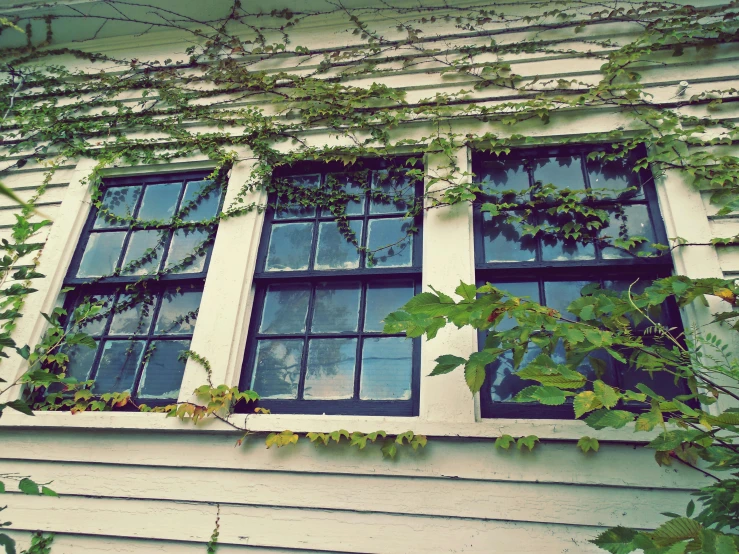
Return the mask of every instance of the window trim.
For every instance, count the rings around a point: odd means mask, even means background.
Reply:
[[[412,244],[411,265],[402,267],[361,267],[353,269],[278,271],[264,271],[273,222],[295,223],[312,221],[314,226],[309,260],[314,260],[317,249],[317,234],[320,223],[335,221],[331,217],[315,214],[309,217],[299,217],[276,220],[274,204],[278,200],[273,192],[268,199],[269,207],[264,215],[253,279],[255,285],[247,337],[238,387],[243,390],[251,388],[257,344],[261,337],[258,330],[262,315],[267,288],[272,284],[293,282],[310,285],[311,300],[317,284],[324,282],[358,282],[360,286],[360,302],[358,318],[362,317],[366,304],[367,285],[387,279],[413,281],[414,294],[421,293],[423,245],[423,208],[413,219],[418,232],[411,235]],[[236,410],[249,411],[258,406],[269,409],[281,414],[312,415],[417,416],[420,410],[421,348],[419,339],[412,339],[411,396],[410,400],[361,400],[357,398],[342,400],[265,399],[247,406],[239,405]],[[299,166],[300,172],[293,168],[275,173],[279,178],[320,173],[322,182],[328,174],[350,173],[354,168],[334,163],[308,162]],[[359,329],[351,333],[323,333],[315,336],[307,328],[301,339],[297,334],[291,337],[305,341],[303,348],[304,358],[311,338],[328,338],[337,337],[356,338],[358,353],[365,335],[380,337],[403,337],[403,334],[385,335],[381,333],[366,333]],[[369,210],[370,196],[365,191],[365,209],[362,214],[348,216],[348,220],[363,221],[362,238],[366,239],[370,220],[401,218],[405,212],[371,214]],[[360,170],[380,170],[391,164],[399,168],[407,157],[398,156],[385,160],[363,160]],[[358,396],[358,383],[361,377],[361,356],[355,361],[354,392]],[[302,359],[298,395],[302,389],[307,369],[307,360]],[[415,202],[419,201],[423,183],[417,182],[415,186]],[[362,253],[359,260],[366,259]],[[274,335],[278,340],[282,335]]]

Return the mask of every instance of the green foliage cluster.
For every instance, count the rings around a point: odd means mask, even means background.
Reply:
[[[152,27],[180,31],[193,41],[180,59],[148,60],[129,59],[53,45],[54,29],[74,23],[76,16],[31,15],[22,20],[0,14],[0,31],[26,34],[26,46],[0,50],[1,180],[31,163],[48,167],[43,183],[17,216],[11,239],[0,243],[0,357],[13,351],[27,361],[27,373],[13,382],[1,382],[0,395],[23,386],[25,398],[0,404],[0,410],[62,409],[74,411],[134,408],[194,421],[216,417],[228,423],[235,403],[257,400],[257,394],[211,383],[209,362],[193,351],[182,354],[202,364],[209,383],[196,390],[197,402],[158,408],[134,405],[127,393],[93,396],[90,384],[67,378],[64,345],[91,345],[85,333],[69,331],[110,308],[90,299],[69,314],[59,308],[46,315],[48,331],[37,345],[18,345],[11,336],[31,288],[43,244],[36,237],[50,221],[31,218],[57,168],[83,156],[97,161],[89,176],[95,206],[105,212],[99,187],[102,170],[116,164],[164,164],[202,154],[213,161],[213,187],[223,187],[229,168],[248,157],[256,164],[229,206],[213,220],[191,224],[184,217],[208,191],[168,221],[147,223],[152,229],[197,227],[212,231],[219,221],[268,207],[251,200],[253,191],[273,192],[284,201],[330,210],[349,242],[356,243],[343,216],[350,197],[335,181],[315,191],[272,177],[273,172],[307,161],[342,162],[365,189],[369,188],[363,159],[411,153],[404,170],[415,180],[425,179],[424,192],[409,205],[409,219],[424,209],[475,202],[494,217],[522,224],[529,236],[550,235],[586,242],[601,240],[640,256],[645,239],[620,232],[618,237],[597,237],[610,215],[579,200],[584,191],[558,191],[545,182],[514,198],[482,201],[482,190],[456,161],[459,147],[501,155],[523,145],[593,143],[593,157],[607,162],[637,155],[635,170],[649,167],[653,174],[681,172],[699,188],[710,189],[720,216],[739,210],[739,159],[711,148],[736,143],[738,130],[722,106],[738,99],[738,90],[729,87],[664,99],[642,82],[645,69],[700,51],[719,52],[722,44],[737,41],[737,0],[701,8],[665,2],[553,2],[539,13],[511,15],[509,3],[467,7],[420,3],[410,8],[381,6],[253,13],[236,0],[226,18],[187,25],[153,5],[146,8],[163,16]],[[489,362],[508,350],[518,364],[531,342],[543,351],[534,363],[519,369],[519,377],[532,381],[517,400],[557,406],[571,401],[574,414],[595,429],[618,428],[633,422],[638,431],[662,430],[651,444],[659,463],[708,463],[706,471],[736,471],[736,411],[708,409],[722,396],[736,398],[733,387],[739,370],[724,341],[699,329],[680,336],[650,319],[650,312],[669,296],[685,305],[711,294],[736,307],[737,287],[730,281],[673,277],[650,284],[643,294],[620,295],[590,288],[568,309],[578,318],[569,322],[556,312],[494,288],[460,284],[460,302],[439,291],[424,293],[387,319],[388,329],[433,338],[447,323],[489,331],[484,349],[466,358],[441,356],[433,373],[442,375],[462,366],[470,391],[479,391]],[[651,534],[615,528],[596,541],[609,552],[738,552],[730,531],[736,527],[736,480],[732,477],[698,492],[702,512],[674,518]],[[643,385],[621,391],[598,379],[590,382],[574,369],[598,349],[649,374],[664,371],[689,385],[690,395],[665,399]],[[598,81],[517,75],[514,58],[533,54],[602,62]],[[546,139],[528,131],[572,113],[616,113],[629,124],[606,132]],[[414,72],[420,63],[435,77],[463,82],[463,88],[409,102],[404,92],[379,82],[397,70]],[[347,18],[354,44],[329,48],[294,43],[290,31],[312,20],[340,14]],[[424,447],[427,438],[409,432],[393,437],[342,431],[305,437],[317,444],[348,442],[360,449],[383,438],[383,455],[393,459],[399,446]],[[545,205],[569,222],[561,226],[542,226],[516,214],[514,208],[536,209]],[[635,33],[623,42],[589,36],[588,29],[616,23]],[[495,441],[498,448],[534,449],[538,438],[505,436]],[[167,270],[144,276],[128,289],[134,302],[145,302],[147,282],[161,278]],[[416,163],[430,153],[446,160],[440,174],[424,175]],[[306,137],[313,130],[342,138],[340,145],[313,146]],[[294,444],[299,436],[288,431],[267,435],[267,447]],[[690,243],[675,236],[648,255],[661,256]],[[432,131],[411,140],[399,132],[420,122]],[[469,39],[469,44],[451,48],[442,41],[451,31]],[[551,355],[557,341],[566,344],[567,363],[555,363]],[[736,311],[717,316],[718,324],[737,331]],[[525,26],[534,31],[515,41],[505,40],[507,31]],[[598,451],[598,440],[584,436],[577,445],[583,452]],[[213,232],[182,263],[192,264],[213,239]],[[646,320],[654,341],[646,341],[633,328]],[[395,33],[378,30],[377,18],[394,21]],[[32,34],[34,20],[42,21],[47,33],[40,40]],[[124,15],[101,18],[101,26],[110,21],[143,22]],[[47,539],[35,537],[33,552],[48,552]],[[712,239],[713,245],[735,245],[739,237]],[[641,413],[622,409],[627,402],[649,406]],[[496,329],[508,317],[518,322],[511,330]],[[263,70],[264,63],[285,67],[286,60],[292,69]],[[70,57],[87,66],[81,70],[68,64]],[[365,87],[354,84],[359,78],[376,80]],[[152,250],[131,264],[145,264]],[[140,95],[133,103],[124,97],[133,91]],[[216,548],[217,527],[208,550]],[[1,535],[7,553],[13,545]]]

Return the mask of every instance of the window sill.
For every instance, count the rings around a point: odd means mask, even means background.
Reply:
[[[343,416],[279,414],[235,414],[228,419],[236,426],[252,432],[262,433],[289,430],[297,433],[318,432],[329,432],[342,429],[367,433],[379,430],[395,435],[409,430],[430,437],[493,439],[505,434],[516,436],[536,435],[543,440],[575,441],[584,435],[606,442],[646,443],[658,435],[659,431],[635,433],[633,423],[622,428],[598,431],[588,427],[584,422],[572,420],[522,419],[490,419],[469,423],[460,423],[422,420],[417,417]],[[34,418],[12,411],[6,411],[0,419],[0,429],[58,429],[79,431],[94,430],[217,433],[239,433],[235,428],[222,421],[211,419],[194,424],[161,414],[144,413],[104,412],[71,414],[66,412],[35,412]]]

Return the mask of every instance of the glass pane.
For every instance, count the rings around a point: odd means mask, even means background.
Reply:
[[[107,295],[103,296],[97,295],[81,300],[75,310],[79,309],[82,310],[81,305],[86,304],[84,311],[80,311],[78,315],[81,319],[79,325],[72,325],[72,319],[70,318],[68,327],[71,332],[83,332],[89,335],[98,335],[102,334],[110,314],[114,299],[112,295]]]
[[[649,246],[657,241],[647,207],[643,205],[625,205],[623,209],[623,216],[615,213],[610,217],[609,224],[601,230],[600,236],[608,238],[607,242],[611,243],[618,238],[624,239],[639,236],[644,237],[648,240],[627,252],[619,248],[606,246],[603,248],[602,255],[604,259],[618,259],[622,258],[631,259],[638,253],[655,253],[654,249]]]
[[[147,186],[145,189],[141,207],[137,216],[138,221],[169,221],[174,215],[181,188],[181,183],[173,183],[171,184],[160,184]]]
[[[144,349],[145,341],[137,341],[119,340],[117,341],[105,341],[101,358],[92,391],[96,394],[100,394],[108,392],[130,392],[133,386],[136,374]]]
[[[202,291],[175,291],[171,290],[165,292],[162,301],[155,328],[155,333],[168,334],[192,334],[195,326],[202,294]]]
[[[407,233],[411,227],[411,223],[402,219],[391,218],[393,219],[380,219],[370,220],[368,232],[367,246],[374,255],[374,267],[406,267],[412,265],[412,236]]]
[[[346,283],[331,285],[323,283],[316,286],[313,318],[310,330],[316,333],[357,331],[360,293],[361,288],[359,283]]]
[[[306,320],[311,288],[306,285],[270,285],[265,295],[264,306],[259,332],[270,334],[280,334],[301,333],[305,331]]]
[[[62,350],[70,357],[65,372],[67,377],[72,377],[81,382],[88,380],[95,356],[97,352],[97,348],[91,348],[84,345],[79,344],[67,346]],[[96,345],[100,343],[96,340]]]
[[[99,277],[111,275],[116,267],[121,251],[126,232],[106,232],[104,233],[91,233],[81,260],[79,268],[77,272],[77,277]]]
[[[406,400],[411,398],[412,352],[412,341],[397,336],[388,338],[365,338],[363,343],[360,390],[360,400]]]
[[[182,228],[176,230],[172,239],[167,258],[166,268],[169,269],[178,266],[172,273],[198,273],[203,271],[205,267],[206,257],[212,245],[210,244],[204,245],[205,242],[210,240],[211,234],[210,230],[200,229],[188,229]]]
[[[382,332],[384,326],[383,321],[387,315],[403,306],[409,300],[414,296],[414,287],[412,282],[408,281],[390,281],[377,283],[369,284],[367,288],[367,293],[364,326],[364,331],[369,332]]]
[[[278,202],[278,207],[275,212],[274,219],[288,219],[314,217],[316,212],[314,206],[302,206],[297,203],[290,203],[289,200],[281,199]],[[320,187],[321,177],[320,173],[319,174],[306,175],[292,176],[285,179],[294,189],[303,189],[307,188],[311,189]]]
[[[382,193],[382,197],[372,197],[370,204],[370,214],[377,214],[403,212],[408,211],[408,206],[413,204],[413,200],[415,195],[414,186],[414,182],[406,174],[404,169],[394,169],[388,170],[372,171],[372,191],[376,191]]]
[[[157,398],[175,400],[178,396],[185,368],[185,361],[178,358],[181,352],[188,350],[190,344],[190,340],[174,340],[172,341],[153,341],[150,345],[148,351],[148,358],[145,363],[138,393],[139,398],[146,399]]]
[[[180,208],[181,217],[183,221],[201,221],[213,218],[218,212],[221,195],[221,188],[217,186],[213,189],[213,181],[209,180],[193,181],[187,183]],[[204,194],[203,193],[207,188],[208,192]]]
[[[107,190],[103,197],[101,208],[107,210],[107,213],[100,212],[97,217],[93,227],[96,229],[113,227],[128,226],[128,222],[121,222],[111,221],[111,217],[119,217],[132,218],[141,190],[141,186],[129,186],[127,187],[114,187]]]
[[[150,327],[151,319],[154,308],[156,297],[152,296],[137,299],[135,304],[132,296],[128,295],[121,295],[118,300],[116,308],[117,313],[113,317],[109,333],[114,334],[130,335],[139,334],[147,334]],[[124,306],[129,306],[127,310],[120,311]]]
[[[620,293],[626,293],[631,286],[631,293],[632,297],[643,293],[646,287],[652,284],[654,278],[646,277],[642,277],[638,279],[636,277],[626,280],[604,281],[604,289]],[[640,309],[655,323],[660,323],[669,327],[673,326],[675,322],[670,320],[667,305],[664,303],[658,306],[653,306],[649,308],[643,307]],[[654,324],[645,318],[640,320],[638,324],[634,326],[635,329],[642,330]],[[625,317],[630,320],[633,325],[636,320],[630,314]]]
[[[633,171],[630,159],[623,159],[605,162],[598,160],[587,160],[586,165],[589,174],[591,189],[608,189],[599,191],[607,196],[624,198],[631,197],[643,197],[643,192],[641,189],[638,173]],[[627,190],[631,188],[636,190]]]
[[[649,372],[640,370],[634,367],[628,367],[614,360],[614,363],[618,369],[620,377],[620,386],[622,389],[636,391],[636,385],[642,383],[650,388],[656,393],[661,395],[670,400],[679,395],[686,394],[687,391],[682,387],[675,384],[674,380],[674,376],[667,372],[655,372],[650,376]]]
[[[270,239],[265,267],[266,271],[306,270],[308,267],[313,236],[313,223],[293,223],[289,224],[276,224],[272,226]]]
[[[559,189],[567,188],[577,190],[585,189],[584,177],[579,156],[565,156],[561,157],[540,158],[534,161],[534,180],[540,182],[544,185],[552,183]]]
[[[595,259],[595,247],[592,241],[594,237],[587,235],[591,242],[585,244],[583,239],[586,237],[581,237],[581,240],[567,239],[560,236],[544,235],[541,240],[542,248],[542,259],[545,261],[562,261]],[[571,216],[567,215],[554,216],[548,215],[545,218],[545,222],[561,229],[564,225],[572,220]],[[583,228],[582,232],[587,233]]]
[[[356,362],[356,339],[312,339],[309,343],[308,359],[304,390],[304,399],[320,399],[325,400],[348,399],[353,397],[355,368]]]
[[[582,288],[590,283],[589,281],[563,281],[559,282],[549,281],[544,283],[546,303],[547,306],[560,312],[562,316],[568,319],[576,319],[574,315],[567,311],[569,304],[581,296],[580,292]]]
[[[518,369],[514,370],[513,363],[513,353],[509,351],[500,356],[491,364],[487,367],[487,371],[491,374],[491,384],[490,391],[492,402],[507,402],[512,401],[516,394],[528,386],[538,384],[537,382],[522,379],[515,374]],[[541,352],[539,348],[532,344],[524,355],[519,369],[523,367],[535,359]]]
[[[536,253],[537,239],[531,236],[522,236],[520,223],[506,223],[505,216],[492,218],[490,213],[483,212],[483,241],[485,258],[485,262],[503,262],[536,261]]]
[[[499,194],[505,190],[513,190],[517,195],[530,188],[529,177],[524,164],[522,160],[510,160],[508,161],[500,161],[486,162],[482,164],[482,170],[480,176],[480,187],[484,193],[492,195]]]
[[[347,215],[360,215],[364,213],[364,209],[366,197],[366,190],[360,184],[350,181],[349,175],[341,174],[334,174],[329,177],[336,179],[338,183],[342,185],[342,189],[348,194],[358,197],[358,200],[349,200],[346,204],[344,213]],[[326,217],[333,216],[330,209],[325,208],[321,210],[321,216]]]
[[[345,237],[339,229],[336,221],[320,222],[316,257],[314,265],[315,269],[351,269],[359,267],[359,252],[356,246]],[[361,244],[362,221],[352,220],[349,224],[349,228],[354,234],[354,239]]]
[[[134,231],[131,236],[124,259],[121,273],[124,275],[144,275],[150,273],[155,273],[159,268],[163,256],[164,244],[168,235],[169,231],[147,230],[142,231]]]
[[[284,340],[260,340],[258,344],[251,385],[251,389],[257,392],[261,398],[286,399],[296,399],[297,395],[303,347],[303,340],[288,339]]]

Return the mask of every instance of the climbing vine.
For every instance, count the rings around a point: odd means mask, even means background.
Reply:
[[[624,163],[658,177],[668,171],[680,174],[700,189],[709,190],[719,216],[739,210],[739,159],[713,147],[736,145],[738,132],[727,108],[739,98],[736,88],[680,87],[671,97],[644,76],[703,50],[720,55],[722,45],[736,41],[738,1],[702,8],[666,2],[554,2],[530,4],[522,13],[494,2],[463,7],[428,3],[406,8],[385,4],[349,10],[340,3],[323,10],[280,10],[256,14],[236,0],[222,19],[198,22],[165,9],[146,5],[156,21],[127,15],[128,1],[109,0],[115,11],[107,15],[0,15],[2,36],[25,36],[25,45],[0,50],[1,181],[31,165],[46,167],[43,183],[21,207],[0,261],[0,356],[18,355],[28,363],[26,373],[1,384],[0,394],[23,387],[23,399],[0,403],[0,409],[91,411],[126,409],[161,412],[193,422],[216,417],[233,426],[230,415],[236,407],[258,400],[258,394],[212,382],[210,362],[195,351],[181,353],[204,367],[204,384],[194,392],[198,402],[151,406],[135,402],[126,391],[94,395],[91,382],[79,382],[67,374],[70,347],[96,347],[84,328],[109,313],[152,304],[150,287],[169,273],[189,268],[207,253],[219,222],[252,212],[289,206],[318,207],[333,215],[342,234],[372,262],[375,252],[359,244],[347,222],[346,205],[357,198],[335,177],[317,190],[280,176],[304,162],[339,163],[361,190],[381,202],[405,203],[409,222],[425,210],[471,202],[492,219],[522,228],[522,236],[605,246],[639,257],[662,257],[693,244],[674,236],[665,245],[628,233],[624,214],[593,206],[607,194],[595,189],[571,190],[544,183],[493,197],[456,157],[461,147],[499,157],[529,146],[591,144],[589,159],[604,163]],[[650,284],[642,294],[617,295],[589,288],[570,310],[579,321],[567,321],[558,313],[487,286],[459,285],[460,302],[439,291],[424,293],[387,319],[388,329],[431,338],[447,323],[490,331],[484,349],[466,359],[443,356],[434,372],[441,375],[463,365],[470,390],[479,391],[493,357],[510,350],[519,361],[531,337],[544,356],[518,371],[520,377],[537,381],[518,400],[554,405],[572,401],[576,415],[595,428],[620,427],[635,419],[637,428],[649,431],[668,420],[682,430],[663,432],[657,450],[660,464],[676,458],[696,466],[698,456],[710,459],[714,470],[739,468],[730,434],[737,431],[731,410],[714,416],[690,406],[693,400],[706,405],[733,391],[710,378],[712,372],[735,380],[736,363],[719,338],[699,330],[683,336],[650,320],[656,346],[641,342],[629,325],[670,296],[685,305],[708,294],[736,307],[736,286],[729,280],[695,280],[677,276]],[[142,273],[117,305],[88,295],[72,310],[57,308],[44,315],[49,327],[37,345],[17,345],[12,335],[34,281],[43,247],[38,233],[51,224],[41,205],[56,170],[83,157],[96,162],[86,178],[100,220],[153,231],[202,232],[204,237],[178,265]],[[208,157],[214,167],[206,185],[170,219],[144,221],[120,213],[105,201],[104,170],[116,165],[162,165],[196,156]],[[612,552],[667,552],[699,551],[737,552],[720,529],[736,523],[713,517],[710,506],[731,493],[736,480],[720,480],[701,494],[706,508],[699,517],[675,518],[652,536],[620,529],[597,543]],[[104,24],[145,24],[148,29],[180,31],[187,47],[172,58],[160,60],[119,57],[55,44],[55,31],[83,17]],[[646,390],[619,390],[575,372],[577,353],[584,354],[602,347],[615,359],[631,361],[648,372],[667,371],[690,384],[690,398],[668,399]],[[424,447],[427,438],[416,434],[359,433],[343,430],[305,435],[312,444],[347,443],[360,449],[381,439],[383,456],[394,458],[399,446]],[[525,74],[522,61],[534,55],[547,59],[599,64],[591,77],[566,78]],[[400,171],[411,185],[391,192],[371,186],[366,160],[404,156]],[[601,131],[550,137],[540,131],[575,115],[615,114],[618,124]],[[233,165],[252,161],[251,174],[242,182],[229,182],[231,200],[212,218],[193,222],[187,216],[212,195],[223,193]],[[339,47],[303,42],[303,27],[329,17],[343,18],[348,36]],[[389,85],[397,72],[428,77],[435,85],[429,96]],[[159,243],[101,280],[144,268],[158,255]],[[537,436],[498,438],[498,448],[535,448]],[[301,437],[290,431],[266,435],[266,447],[292,445]],[[566,364],[552,364],[551,353],[558,340],[572,353]],[[616,408],[619,402],[642,402],[651,408],[640,415]],[[431,154],[442,159],[437,172],[424,174],[423,159]],[[577,444],[583,452],[599,450],[598,440],[584,436]],[[690,364],[709,348],[718,351],[696,371]],[[738,330],[734,311],[718,317],[722,326]],[[617,37],[590,31],[611,25],[627,33]],[[739,237],[721,237],[705,246],[738,245]],[[505,317],[517,320],[513,330],[494,331]],[[318,145],[311,138],[316,132],[331,139]],[[208,550],[216,549],[218,525]],[[257,191],[269,201],[253,201]],[[556,217],[542,222],[540,212]],[[181,316],[189,323],[196,312]]]

